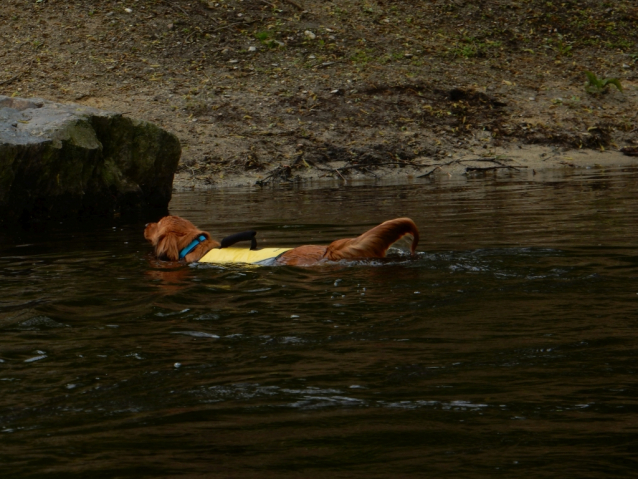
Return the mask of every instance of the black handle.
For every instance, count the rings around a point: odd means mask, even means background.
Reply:
[[[226,248],[231,246],[240,241],[246,241],[250,240],[251,242],[250,250],[256,250],[257,248],[256,236],[257,232],[255,231],[244,231],[246,232],[237,233],[226,237],[222,239],[220,248]]]

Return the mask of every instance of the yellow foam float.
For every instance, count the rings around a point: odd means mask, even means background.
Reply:
[[[211,250],[198,261],[201,263],[228,264],[257,264],[267,262],[274,259],[293,248],[263,248],[255,250],[244,248],[237,248],[227,247],[229,248],[215,249]]]

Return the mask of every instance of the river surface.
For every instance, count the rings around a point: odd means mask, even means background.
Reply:
[[[354,236],[387,219],[409,215],[421,228],[421,242],[416,260],[404,253],[410,241],[401,241],[386,261],[300,268],[187,266],[154,261],[142,235],[144,221],[50,227],[0,232],[0,476],[4,478],[115,478],[170,477],[303,478],[448,477],[459,478],[528,477],[637,477],[638,466],[638,171],[634,169],[452,179],[401,184],[321,185],[304,189],[237,189],[175,193],[170,209],[220,238],[245,229],[256,229],[261,246],[296,246]]]

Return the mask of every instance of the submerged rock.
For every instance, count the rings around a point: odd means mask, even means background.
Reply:
[[[166,209],[171,197],[173,177],[181,154],[180,143],[176,136],[149,122],[127,118],[119,114],[73,104],[60,104],[40,99],[11,98],[0,95],[0,220],[47,218],[64,218],[95,215],[110,216],[150,209]]]

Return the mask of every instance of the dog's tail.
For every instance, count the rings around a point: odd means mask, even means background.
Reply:
[[[350,260],[368,258],[384,258],[389,247],[405,235],[410,234],[413,238],[410,252],[414,255],[419,241],[419,232],[415,223],[409,218],[398,218],[387,221],[375,227],[356,238],[337,240],[330,244],[327,249],[324,258],[335,261],[346,259]]]

